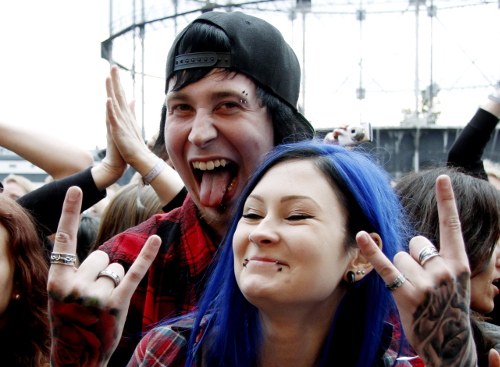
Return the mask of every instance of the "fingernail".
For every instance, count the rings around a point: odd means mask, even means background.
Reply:
[[[442,188],[446,188],[447,189],[451,187],[451,183],[448,177],[444,175],[442,177],[441,175],[440,183]]]
[[[360,241],[364,244],[368,242],[368,237],[369,237],[367,233],[363,231],[359,231],[357,235],[357,241],[360,242]]]
[[[70,201],[76,201],[78,197],[78,191],[73,189],[69,189],[68,192],[68,196],[67,196]]]

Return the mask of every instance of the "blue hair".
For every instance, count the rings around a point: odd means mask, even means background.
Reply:
[[[348,214],[347,243],[356,247],[355,234],[361,230],[378,233],[382,239],[384,254],[392,261],[395,254],[402,250],[407,238],[401,207],[391,186],[388,174],[367,155],[337,146],[310,141],[279,146],[267,155],[263,164],[251,178],[239,200],[236,213],[214,263],[203,295],[199,302],[194,327],[189,341],[187,366],[192,366],[202,352],[206,366],[251,367],[257,365],[262,336],[257,308],[248,302],[238,288],[234,272],[232,240],[246,199],[266,172],[279,163],[291,160],[309,160],[314,163],[331,183],[332,187]],[[392,335],[385,330],[389,310],[396,310],[392,295],[376,272],[372,271],[361,280],[347,287],[347,291],[338,308],[330,329],[328,338],[323,349],[320,366],[340,365],[344,366],[371,367],[377,364]],[[209,320],[202,338],[197,340],[202,320]]]

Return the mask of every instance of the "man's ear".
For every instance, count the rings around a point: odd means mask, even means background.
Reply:
[[[373,270],[373,266],[363,254],[358,247],[355,253],[348,265],[348,266],[344,275],[344,280],[348,282],[352,282],[348,275],[349,272],[353,272],[355,277],[355,281],[359,281]],[[383,245],[381,237],[376,233],[370,233],[369,235],[381,250]],[[350,276],[352,279],[352,274]]]

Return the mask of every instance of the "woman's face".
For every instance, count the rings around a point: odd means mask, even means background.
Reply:
[[[337,197],[324,175],[308,160],[295,160],[278,164],[267,172],[246,200],[242,217],[239,222],[233,240],[235,276],[239,287],[247,299],[258,308],[268,307],[272,309],[279,305],[302,305],[317,310],[323,305],[329,310],[334,310],[345,291],[345,287],[339,287],[352,253],[346,254],[344,247],[346,233],[346,217]]]
[[[497,287],[498,281],[500,278],[500,243],[496,243],[495,249],[487,267],[486,270],[471,278],[471,309],[480,313],[490,313],[494,308],[494,297],[499,294],[499,290]]]
[[[0,224],[0,289],[2,290],[0,294],[0,329],[5,324],[6,314],[5,314],[8,306],[12,298],[14,270],[14,263],[8,247],[9,245],[10,236],[4,226]]]

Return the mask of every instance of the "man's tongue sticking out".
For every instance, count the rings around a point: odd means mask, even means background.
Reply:
[[[204,171],[202,178],[200,190],[200,196],[201,204],[207,207],[214,207],[220,205],[227,191],[227,189],[231,181],[231,174],[229,170],[225,169],[215,169],[217,170]]]

